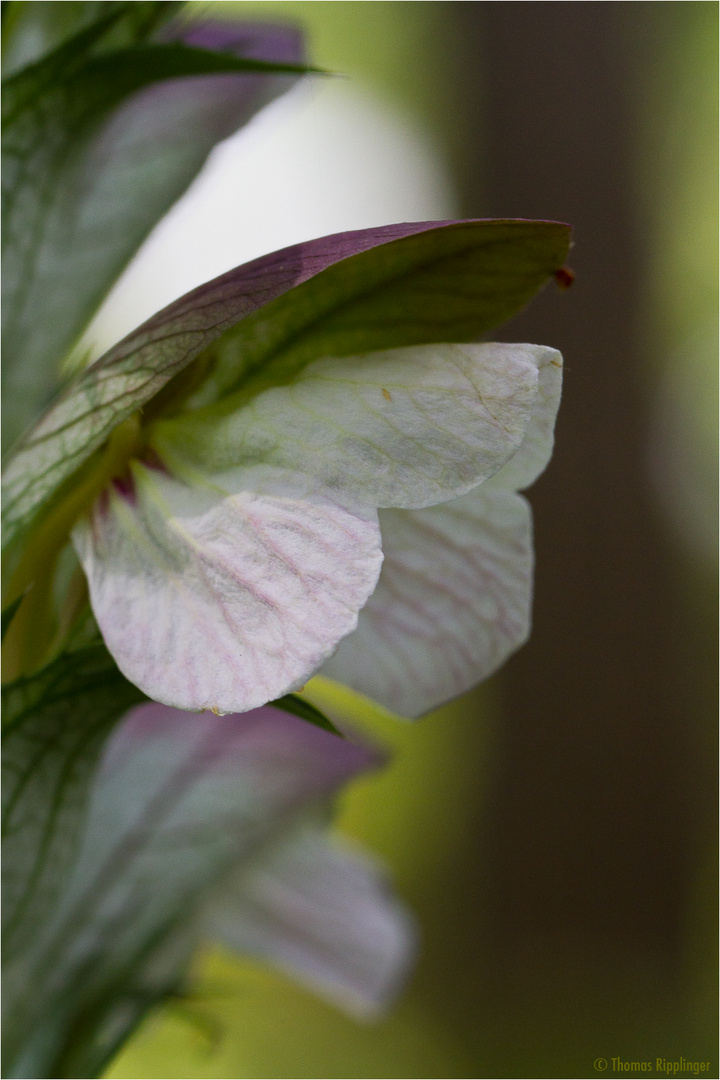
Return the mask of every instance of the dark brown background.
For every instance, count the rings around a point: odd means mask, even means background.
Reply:
[[[703,760],[707,730],[714,730],[715,695],[701,669],[713,671],[713,583],[696,566],[684,566],[660,516],[648,477],[648,340],[643,328],[649,257],[636,184],[636,79],[661,36],[671,37],[678,4],[489,2],[451,4],[464,59],[460,74],[467,153],[460,162],[465,215],[551,218],[573,223],[576,246],[569,259],[577,280],[568,294],[550,288],[499,335],[507,340],[539,341],[562,349],[567,367],[553,464],[529,494],[535,511],[537,566],[534,632],[530,642],[497,677],[502,716],[491,795],[474,822],[483,858],[466,866],[462,901],[450,907],[454,950],[445,956],[448,978],[465,973],[467,1015],[457,1021],[476,1033],[478,1075],[578,1076],[575,1045],[609,1056],[713,1058],[713,1023],[688,996],[688,970],[696,961],[688,920],[705,854],[697,838],[713,836],[715,759]]]

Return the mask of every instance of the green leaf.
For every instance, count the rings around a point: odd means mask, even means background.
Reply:
[[[163,0],[138,0],[132,3],[125,0],[66,0],[62,3],[45,0],[13,0],[2,4],[3,76],[7,80],[24,67],[37,62],[81,31],[99,23],[110,24],[94,47],[95,52],[140,42],[150,36],[160,23],[168,19],[182,7],[182,3]]]
[[[5,636],[20,605],[25,595],[24,591],[20,596],[16,597],[2,612],[2,640],[4,641]]]
[[[564,262],[569,246],[569,227],[558,223],[519,221],[469,221],[448,223],[412,223],[326,237],[277,252],[225,274],[164,309],[99,360],[67,389],[20,445],[6,472],[5,543],[10,543],[80,482],[77,472],[107,440],[118,424],[144,405],[195,359],[209,370],[200,401],[212,403],[235,392],[230,408],[272,384],[289,383],[312,359],[429,342],[468,342],[479,338],[523,306]]]
[[[2,739],[3,937],[5,958],[9,959],[32,938],[62,886],[74,855],[96,763],[104,741],[119,717],[133,705],[145,699],[143,694],[123,677],[104,646],[98,645],[62,656],[38,674],[15,681],[2,691],[4,726]]]
[[[269,703],[270,705],[294,715],[331,733],[343,737],[342,734],[321,710],[297,694],[288,694]]]
[[[59,364],[150,230],[196,176],[214,145],[248,120],[266,102],[287,89],[299,71],[295,31],[283,36],[277,29],[259,28],[250,33],[214,27],[213,50],[176,42],[133,45],[97,52],[133,4],[115,7],[38,62],[23,68],[3,86],[3,327],[5,419],[3,437],[7,446],[37,415],[57,386]]]

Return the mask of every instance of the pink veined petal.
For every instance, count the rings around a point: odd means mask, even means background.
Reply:
[[[488,490],[482,484],[467,495],[452,502],[419,511],[381,511],[380,516],[385,560],[377,588],[361,613],[357,630],[342,642],[321,673],[346,684],[403,715],[415,718],[464,692],[494,672],[528,637],[532,586],[532,536],[530,508],[523,497],[511,492]]]
[[[355,629],[358,612],[376,585],[382,558],[376,512],[371,510],[350,512],[319,496],[286,494],[290,485],[275,485],[278,495],[186,485],[159,471],[134,462],[130,486],[111,485],[74,533],[74,542],[88,579],[92,608],[107,645],[123,673],[153,699],[184,709],[242,713],[301,686],[332,652],[340,639]]]
[[[312,821],[302,823],[254,862],[234,873],[231,879],[210,898],[203,911],[203,928],[210,936],[239,953],[257,956],[273,963],[358,1018],[366,1020],[378,1014],[398,990],[415,954],[415,933],[411,916],[390,891],[385,876],[370,858],[333,837]]]

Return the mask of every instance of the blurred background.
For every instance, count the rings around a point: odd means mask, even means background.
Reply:
[[[360,1026],[275,974],[212,952],[201,959],[194,993],[152,1017],[107,1073],[108,1077],[592,1077],[595,1059],[707,1061],[716,1077],[716,912],[717,144],[717,4],[706,2],[274,2],[189,5],[222,17],[297,21],[306,28],[310,61],[343,77],[308,79],[215,152],[205,173],[150,240],[90,332],[98,350],[175,296],[249,258],[311,236],[403,220],[495,216],[554,218],[573,223],[575,285],[566,293],[550,287],[496,337],[553,345],[565,354],[566,378],[553,462],[529,495],[535,511],[537,568],[532,641],[487,685],[412,727],[370,725],[374,737],[393,749],[393,764],[344,796],[338,828],[382,857],[422,926],[422,954],[409,988],[386,1020]]]

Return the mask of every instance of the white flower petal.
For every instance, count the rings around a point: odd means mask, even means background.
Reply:
[[[272,850],[265,850],[256,865],[241,869],[227,885],[216,893],[204,909],[203,928],[207,934],[236,951],[266,959],[308,984],[310,988],[358,1018],[369,1018],[377,1014],[397,990],[413,958],[415,933],[410,915],[390,893],[383,874],[369,857],[340,843],[315,824],[305,822]]]
[[[518,451],[489,482],[489,486],[514,491],[522,490],[531,485],[547,466],[553,451],[555,422],[561,398],[563,367],[563,357],[557,350],[544,346],[528,345],[523,348],[533,349],[538,365],[539,385],[526,435]]]
[[[207,487],[190,487],[158,471],[135,462],[129,491],[113,486],[97,501],[90,518],[75,528],[74,541],[88,579],[92,607],[106,643],[122,672],[151,698],[187,710],[246,711],[302,685],[334,649],[338,641],[355,628],[358,611],[374,588],[382,558],[376,513],[352,514],[317,496],[283,494],[283,484],[275,483],[275,494],[257,495],[252,488],[232,494]]]
[[[158,424],[152,442],[174,471],[183,471],[183,458],[190,454],[206,470],[219,473],[248,463],[294,470],[311,478],[340,501],[383,507],[422,507],[457,497],[498,471],[523,443],[537,394],[538,362],[545,352],[537,346],[500,344],[426,345],[313,361],[289,384],[266,389],[228,415],[190,414]]]
[[[525,498],[510,492],[487,490],[484,484],[455,502],[420,511],[385,511],[380,514],[385,559],[378,586],[360,616],[357,630],[345,640],[321,671],[328,677],[344,683],[405,716],[418,716],[465,691],[492,673],[526,639],[529,629],[532,580],[531,514]]]

